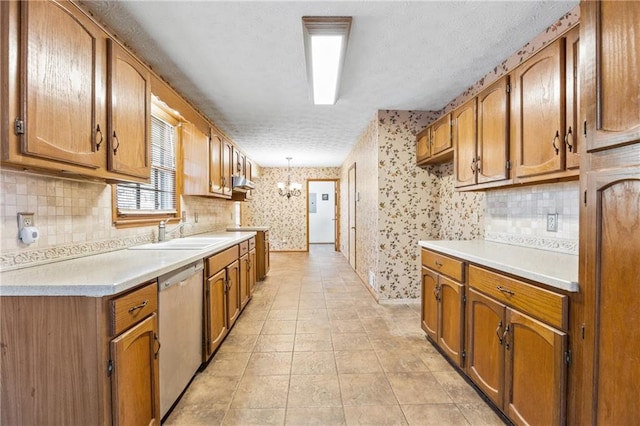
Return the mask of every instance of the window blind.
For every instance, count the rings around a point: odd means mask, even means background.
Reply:
[[[118,184],[116,194],[118,213],[123,215],[164,213],[168,214],[176,212],[176,142],[177,134],[176,127],[152,115],[151,130],[151,175],[149,184],[133,183]]]

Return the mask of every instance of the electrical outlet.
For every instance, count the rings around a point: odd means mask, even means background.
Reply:
[[[20,212],[22,213],[17,213],[18,225],[19,229],[23,229],[25,227],[29,227],[34,226],[34,218],[35,214],[33,213],[28,213]]]
[[[549,213],[551,214],[547,214],[547,231],[552,232],[557,232],[558,230],[558,214],[556,213]]]

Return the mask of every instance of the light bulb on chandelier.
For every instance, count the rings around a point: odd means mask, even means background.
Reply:
[[[293,157],[286,157],[288,164],[287,175],[287,179],[286,183],[280,181],[277,185],[279,195],[287,197],[288,200],[293,196],[300,196],[301,194],[302,185],[298,183],[291,182],[290,162]]]

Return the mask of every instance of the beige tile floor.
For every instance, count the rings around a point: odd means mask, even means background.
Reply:
[[[502,421],[426,340],[420,326],[419,304],[405,305],[378,305],[350,267],[346,259],[327,245],[312,246],[309,253],[272,253],[271,270],[266,280],[258,284],[253,298],[205,370],[198,374],[166,421],[165,425],[344,425],[503,425]]]

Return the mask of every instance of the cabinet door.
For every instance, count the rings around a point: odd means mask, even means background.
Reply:
[[[227,319],[227,323],[229,330],[231,328],[240,314],[241,308],[240,285],[240,262],[237,260],[226,268],[227,274],[227,290],[226,299]]]
[[[233,153],[232,176],[245,176],[245,156],[235,147],[233,147]]]
[[[581,67],[584,83],[582,92],[587,124],[587,150],[590,151],[613,147],[640,141],[640,44],[638,40],[640,29],[640,1],[586,1],[581,3],[582,51],[584,61]]]
[[[223,140],[222,144],[221,159],[221,184],[222,194],[227,197],[231,197],[232,193],[232,186],[233,164],[232,160],[233,154],[233,146],[228,140]]]
[[[588,175],[586,246],[586,255],[581,260],[581,270],[588,271],[581,279],[585,289],[586,304],[591,310],[586,317],[586,329],[594,332],[587,334],[587,362],[584,368],[585,383],[594,385],[583,396],[584,401],[594,401],[593,412],[595,416],[589,423],[607,425],[640,424],[640,407],[635,389],[640,381],[640,369],[637,364],[640,351],[640,289],[638,282],[640,273],[640,166],[618,170],[598,172]],[[587,265],[600,265],[596,269]]]
[[[270,269],[270,244],[268,238],[268,232],[265,232],[265,239],[264,260],[264,275],[265,277],[268,273]]]
[[[565,165],[564,160],[563,137],[565,125],[564,120],[564,39],[559,39],[530,58],[515,71],[516,106],[515,126],[515,140],[517,155],[516,173],[518,177],[534,176],[563,170]]]
[[[249,300],[249,272],[250,268],[249,263],[249,257],[248,253],[240,258],[239,279],[239,284],[240,300],[241,308],[245,307]]]
[[[252,180],[253,167],[253,163],[249,158],[245,158],[245,178],[248,180]],[[245,199],[246,201],[254,199],[253,198],[253,190],[248,190],[245,194]]]
[[[578,169],[580,162],[579,144],[582,139],[578,117],[582,116],[580,109],[580,96],[579,67],[580,49],[579,51],[580,38],[579,28],[577,26],[567,33],[565,45],[566,53],[565,55],[566,61],[565,79],[566,83],[566,118],[564,139],[566,158],[566,169]]]
[[[256,258],[256,250],[254,249],[249,252],[249,297],[253,297],[252,296],[254,292],[257,279],[257,273],[256,269],[257,265]]]
[[[150,110],[150,76],[148,70],[135,58],[112,40],[108,40],[108,98],[108,112],[109,124],[108,131],[109,149],[108,154],[110,170],[118,173],[149,180],[150,176],[150,129],[151,125]]]
[[[451,114],[447,114],[447,115],[439,119],[431,127],[431,151],[430,156],[434,156],[452,147],[451,128]]]
[[[66,2],[40,1],[26,1],[20,3],[21,13],[21,23],[20,48],[22,52],[21,69],[21,91],[22,119],[25,124],[25,131],[21,138],[21,149],[24,154],[86,167],[90,169],[106,168],[106,115],[104,104],[106,77],[106,35],[88,18],[80,13],[73,4]]]
[[[476,163],[477,130],[476,123],[476,97],[457,109],[453,113],[453,138],[455,149],[454,163],[455,169],[455,187],[461,187],[471,185],[476,183],[476,172],[477,168]]]
[[[224,190],[225,182],[223,182],[222,167],[223,141],[222,136],[212,129],[209,146],[209,189],[212,194],[223,196],[224,194]]]
[[[422,328],[433,341],[437,343],[438,300],[438,293],[439,289],[438,284],[438,274],[424,267],[422,269]]]
[[[207,279],[205,291],[206,314],[205,327],[205,336],[206,346],[205,361],[209,358],[218,347],[228,332],[226,310],[226,272],[224,269]]]
[[[462,366],[464,360],[462,356],[463,340],[464,314],[464,306],[463,302],[464,292],[464,285],[455,282],[441,276],[439,278],[439,307],[438,330],[438,345],[457,365]]]
[[[430,143],[429,139],[430,133],[430,128],[428,128],[423,131],[417,136],[416,147],[416,161],[418,165],[423,161],[429,158],[430,154]]]
[[[509,178],[509,172],[507,168],[507,163],[509,159],[509,93],[508,89],[509,77],[505,76],[501,79],[483,91],[478,96],[478,140],[477,155],[475,167],[477,171],[477,183],[484,183],[502,180]]]
[[[210,146],[209,135],[202,132],[198,127],[193,124],[188,122],[184,122],[181,127],[182,137],[183,171],[183,194],[188,195],[207,195],[210,193],[209,188],[209,167],[208,154]]]
[[[524,314],[507,308],[507,321],[509,329],[504,345],[506,350],[506,362],[505,373],[506,379],[505,412],[517,425],[563,425],[565,421],[566,393],[566,371],[565,356],[567,340],[566,334],[550,327]]]
[[[111,377],[112,383],[113,425],[160,425],[159,388],[159,375],[158,358],[159,344],[157,340],[157,317],[155,313],[111,341],[111,355],[113,363],[113,369]]]
[[[466,370],[469,377],[500,409],[503,405],[504,391],[504,349],[502,343],[504,339],[506,324],[506,306],[470,288],[468,292],[467,333],[467,365]]]

